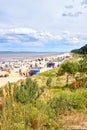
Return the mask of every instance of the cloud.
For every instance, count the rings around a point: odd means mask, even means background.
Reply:
[[[83,12],[77,11],[79,12],[71,13],[73,12],[63,13],[62,16],[74,17],[77,17],[83,14]]]
[[[68,50],[65,48],[69,47],[67,48],[69,49],[75,47],[77,47],[83,45],[87,43],[87,34],[85,33],[78,33],[74,34],[69,32],[69,31],[65,30],[67,31],[62,32],[59,34],[53,34],[49,32],[41,32],[28,28],[27,29],[23,28],[19,29],[20,28],[16,29],[18,28],[14,29],[13,27],[13,29],[9,29],[5,30],[4,29],[0,29],[0,48],[1,46],[0,50],[2,47],[2,50],[7,48],[13,49],[11,48],[18,50],[18,48],[23,50],[23,49],[25,50],[29,50],[27,49],[34,50],[34,52],[36,48],[36,51],[40,51],[44,49],[44,51],[48,51],[47,50],[52,51],[54,51],[52,50],[57,51],[57,50],[59,47],[61,51],[66,50]]]
[[[85,33],[75,33],[77,34],[73,34],[68,37],[67,36],[67,40],[68,40],[70,44],[74,45],[74,44],[78,46],[80,45],[84,45],[87,44],[87,34]]]
[[[66,9],[70,9],[74,8],[73,5],[66,5],[65,7]]]
[[[18,28],[19,29],[15,28],[17,29],[12,28],[14,29],[10,29],[4,30],[5,29],[0,29],[0,43],[22,43],[26,45],[34,43],[32,44],[35,45],[40,45],[48,41],[59,41],[63,39],[64,40],[65,38],[68,42],[69,41],[73,43],[77,43],[80,42],[81,39],[87,40],[87,39],[84,38],[86,38],[86,34],[78,34],[77,36],[77,33],[74,37],[72,34],[71,35],[69,31],[64,31],[63,33],[59,34],[54,34],[47,32],[39,32],[35,30],[29,28],[25,29],[27,28],[20,28],[22,29]]]
[[[36,31],[32,29],[20,28],[14,28],[16,29],[12,28],[14,29],[0,29],[0,43],[16,43],[20,42],[18,43],[25,42],[35,42],[39,40],[35,37],[36,35]]]
[[[27,42],[25,43],[30,42],[37,42],[39,40],[37,39],[33,36],[30,36],[26,34],[6,34],[8,35],[4,34],[6,35],[0,36],[0,43],[12,43],[10,44],[15,43],[20,43]]]
[[[87,6],[84,6],[84,8],[87,8]]]
[[[2,34],[6,33],[10,33],[23,34],[24,33],[29,34],[33,34],[37,33],[37,31],[33,29],[29,28],[13,28],[5,29],[7,28],[3,29],[0,29],[0,33],[4,33]]]
[[[12,28],[14,29],[0,29],[0,40],[1,38],[0,42],[5,42],[3,41],[8,42],[25,42],[23,43],[30,42],[37,42],[41,41],[42,42],[48,40],[56,40],[61,39],[61,36],[59,35],[52,35],[51,33],[47,32],[39,32],[35,30],[28,28],[14,28],[16,29]]]
[[[82,31],[87,30],[87,29],[84,24],[85,18],[86,18],[84,14],[84,16],[76,13],[76,14],[74,13],[78,11],[82,12],[83,11],[81,5],[81,1],[83,0],[74,0],[74,2],[71,1],[73,0],[59,0],[39,0],[35,1],[31,0],[14,0],[16,1],[8,0],[4,0],[0,1],[0,12],[1,10],[0,19],[0,29],[1,27],[6,28],[15,28],[15,33],[17,33],[17,31],[21,32],[19,33],[26,31],[27,33],[27,29],[26,28],[33,28],[40,31],[49,32],[57,34],[58,33],[62,31],[60,30],[66,30],[67,27],[69,31],[71,30],[75,31],[74,32],[78,30],[82,32]],[[65,16],[76,17],[81,16],[81,19],[83,19],[83,20],[79,20],[79,24],[83,24],[81,26],[83,26],[84,27],[80,28],[80,25],[78,26],[78,19],[72,19],[72,27],[71,25],[71,21],[67,23],[67,19],[63,19],[65,18],[61,16],[63,15]],[[26,27],[24,30],[18,30],[16,28],[19,27]],[[75,24],[75,29],[74,27]],[[32,29],[31,31],[33,31]],[[74,12],[71,12],[72,11]]]
[[[84,0],[80,3],[83,5],[87,5],[87,0]]]
[[[76,33],[81,32],[87,32],[87,12],[86,8],[87,4],[87,0],[39,0],[35,1],[31,0],[13,0],[15,1],[9,0],[1,0],[0,3],[0,44],[2,44],[6,45],[6,47],[4,46],[5,49],[7,46],[8,44],[13,47],[17,48],[19,44],[20,49],[23,45],[23,49],[27,48],[27,45],[30,49],[30,46],[33,46],[33,48],[37,46],[37,48],[40,46],[45,46],[44,50],[50,49],[50,44],[58,45],[59,47],[59,42],[61,43],[61,47],[63,47],[66,43],[66,47],[69,44],[73,46],[74,45],[72,44],[77,45],[81,42],[84,44],[86,41],[86,40],[83,36],[83,39],[82,39],[76,35],[72,35],[72,32]],[[60,33],[66,30],[70,31],[69,32],[69,34]],[[49,40],[49,44],[50,43],[48,47],[46,47],[46,44]],[[66,41],[67,42],[62,42],[62,41]],[[1,50],[1,46],[0,48]]]
[[[75,44],[80,43],[80,40],[76,37],[70,37],[69,36],[68,41],[70,41],[70,43],[74,43]]]

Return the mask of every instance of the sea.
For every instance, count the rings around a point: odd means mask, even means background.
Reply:
[[[42,58],[48,56],[54,55],[58,55],[62,53],[54,52],[0,52],[0,62],[12,61],[23,60],[32,60],[36,58]]]

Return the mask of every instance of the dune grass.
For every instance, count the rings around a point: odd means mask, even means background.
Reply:
[[[31,77],[25,80],[21,80],[16,83],[10,84],[10,83],[6,86],[1,89],[0,90],[0,96],[2,100],[0,102],[0,124],[1,130],[64,130],[72,127],[72,123],[75,125],[80,125],[82,123],[81,122],[76,121],[76,124],[75,124],[74,119],[78,117],[78,119],[77,120],[82,120],[80,121],[84,122],[86,121],[87,113],[87,85],[86,78],[83,76],[85,83],[84,87],[80,84],[79,83],[77,88],[75,83],[75,85],[72,90],[71,86],[75,80],[73,77],[69,77],[69,83],[67,86],[66,81],[66,74],[62,76],[57,76],[58,67],[50,70]],[[81,81],[80,77],[79,80]],[[79,127],[82,128],[82,127],[83,126]],[[83,82],[78,82],[81,83]]]

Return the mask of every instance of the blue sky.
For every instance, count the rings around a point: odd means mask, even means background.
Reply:
[[[0,2],[0,51],[39,51],[62,52],[60,51],[65,52],[70,51],[73,49],[75,49],[87,44],[87,0],[13,0],[15,1],[9,0],[3,0],[1,1]]]

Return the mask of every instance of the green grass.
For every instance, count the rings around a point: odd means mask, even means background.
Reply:
[[[38,75],[42,76],[51,77],[53,77],[57,75],[55,73],[50,71],[51,72],[48,71],[46,72],[44,72]]]
[[[41,73],[37,75],[41,76],[52,77],[56,77],[57,76],[56,73],[58,69],[59,68],[56,68],[49,70]]]
[[[27,79],[26,81],[21,81],[15,84],[10,84],[10,86],[6,91],[7,94],[5,99],[3,101],[3,110],[1,115],[0,113],[0,117],[2,124],[2,130],[36,130],[40,129],[47,130],[63,130],[63,129],[66,124],[68,122],[72,121],[70,117],[68,120],[69,114],[73,113],[75,118],[74,110],[76,113],[80,113],[81,111],[82,115],[85,111],[85,115],[86,117],[87,109],[87,87],[82,87],[72,90],[70,89],[68,85],[66,85],[66,75],[61,76],[57,77],[56,72],[57,74],[58,68],[55,68],[50,70],[31,77],[31,80]],[[12,86],[16,86],[15,90],[14,88],[13,90],[14,94],[12,96],[10,91],[12,90],[11,87],[15,88]],[[73,82],[73,80],[69,78],[70,80],[69,84]],[[2,92],[0,88],[0,96],[2,96]],[[63,119],[62,120],[62,116],[64,118],[64,115],[65,117],[65,119]],[[66,119],[66,121],[67,120],[65,124],[65,120]]]

